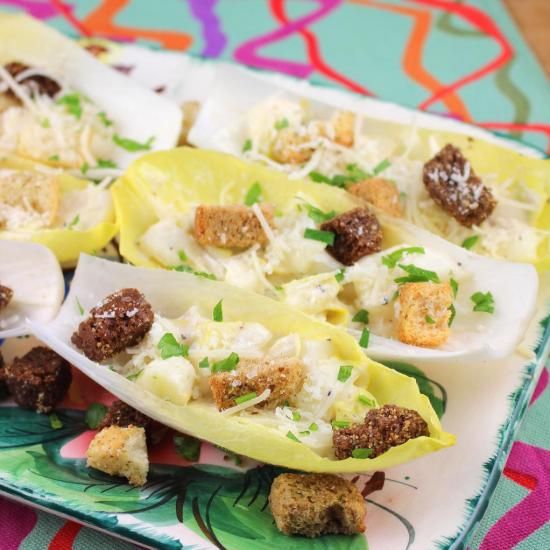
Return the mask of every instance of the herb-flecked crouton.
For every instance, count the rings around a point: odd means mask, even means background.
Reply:
[[[20,79],[20,75],[24,72],[32,68],[20,62],[10,62],[4,66],[4,69],[22,86],[32,95],[46,95],[53,98],[61,90],[61,86],[56,81],[49,77],[42,75],[34,74]],[[16,97],[14,93],[10,90],[6,94]]]
[[[256,244],[265,245],[268,239],[257,216],[252,209],[241,205],[220,206],[208,205],[201,205],[196,209],[194,229],[197,241],[204,246],[214,246],[224,248],[235,248],[244,249]],[[263,205],[261,210],[268,224],[273,224],[273,211],[269,206]]]
[[[332,123],[334,130],[334,141],[340,145],[347,147],[352,147],[354,143],[355,131],[355,114],[349,111],[338,111],[333,118]]]
[[[209,379],[209,384],[215,402],[219,410],[227,409],[237,404],[234,399],[254,392],[258,396],[268,388],[271,392],[268,398],[257,405],[258,407],[272,409],[287,401],[291,403],[302,388],[305,377],[305,371],[303,363],[297,359],[240,359],[237,368],[231,371],[212,374]]]
[[[278,529],[287,535],[299,535],[311,538],[327,534],[337,534],[350,535],[365,532],[365,525],[366,505],[363,497],[355,485],[349,481],[334,475],[326,474],[298,474],[286,473],[280,475],[273,481],[269,497],[269,504]]]
[[[145,431],[142,427],[130,426],[126,427],[110,426],[99,431],[91,442],[87,451],[87,466],[95,468],[110,475],[126,477],[131,485],[138,486],[145,484],[149,467],[149,462],[147,452]]]
[[[321,230],[333,233],[335,237],[333,245],[329,245],[326,249],[335,259],[348,266],[353,264],[363,257],[381,250],[382,236],[382,229],[374,213],[367,209],[359,207],[344,213],[321,225]]]
[[[423,176],[423,181],[432,199],[442,208],[457,220],[461,224],[467,227],[479,225],[491,215],[497,203],[490,189],[483,184],[481,180],[475,173],[470,163],[463,155],[460,149],[448,143],[436,156],[424,165]]]
[[[385,178],[373,177],[354,184],[347,189],[349,192],[371,204],[376,208],[394,217],[403,217],[403,209],[399,199],[399,192],[395,184],[391,181]]]
[[[416,411],[394,405],[385,405],[380,408],[371,409],[366,415],[363,423],[358,423],[346,428],[334,429],[333,434],[333,445],[336,459],[345,459],[351,457],[354,450],[359,449],[370,449],[371,453],[368,458],[374,458],[382,454],[392,447],[400,445],[411,439],[423,436],[429,436],[428,425]]]
[[[303,164],[310,160],[313,154],[314,150],[311,146],[307,145],[313,138],[306,133],[300,133],[292,128],[285,128],[278,131],[270,153],[271,158],[277,162],[283,164]]]
[[[62,401],[70,385],[72,377],[70,364],[51,349],[41,346],[37,346],[21,357],[16,359],[5,368],[6,384],[16,403],[21,407],[34,410],[40,413],[50,413],[58,403]]]
[[[18,171],[5,176],[0,177],[0,228],[15,229],[27,225],[38,227],[51,227],[54,223],[58,214],[60,199],[60,192],[59,181],[55,175],[45,174],[28,171]]]
[[[446,342],[450,334],[449,320],[451,315],[450,308],[453,302],[453,291],[448,283],[419,282],[417,283],[406,283],[401,286],[399,292],[399,314],[397,322],[397,335],[399,340],[405,343],[423,347],[436,347]]]
[[[10,287],[4,286],[0,284],[0,311],[1,311],[7,307],[11,301],[13,296],[13,291]]]
[[[118,291],[108,296],[97,306],[91,310],[87,319],[81,323],[71,338],[71,342],[91,360],[100,361],[107,359],[131,346],[134,346],[141,342],[152,326],[154,315],[151,305],[147,301],[142,293],[132,287]]]

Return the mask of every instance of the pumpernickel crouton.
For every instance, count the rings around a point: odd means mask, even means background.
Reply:
[[[418,282],[419,283],[404,283],[399,290],[399,314],[397,322],[397,335],[399,340],[405,343],[423,347],[436,347],[446,342],[450,334],[449,320],[451,315],[450,308],[453,302],[453,293],[449,283],[443,283]]]
[[[463,155],[460,149],[448,143],[438,154],[424,165],[423,174],[423,181],[431,197],[438,205],[452,216],[461,224],[467,227],[479,225],[491,215],[497,203],[490,189],[483,184],[481,180],[475,173],[470,163]]]
[[[355,131],[355,121],[356,119],[355,114],[349,111],[339,111],[333,116],[332,123],[334,130],[334,141],[340,145],[347,147],[352,147],[354,143]]]
[[[348,266],[353,264],[363,257],[381,250],[382,234],[382,229],[374,213],[365,208],[359,207],[344,213],[321,225],[321,230],[332,232],[335,236],[333,245],[329,245],[326,249],[335,259]]]
[[[298,132],[292,128],[285,128],[277,131],[277,136],[272,146],[270,154],[271,158],[277,162],[283,164],[295,164],[293,165],[303,164],[310,160],[315,150],[306,144],[312,140],[313,137],[304,132],[303,134]]]
[[[203,246],[214,246],[224,248],[235,248],[244,249],[256,244],[265,245],[268,240],[258,218],[252,209],[241,205],[220,206],[210,205],[202,205],[196,208],[194,229],[196,240]],[[273,222],[273,211],[269,206],[264,205],[260,209],[270,226]]]
[[[110,426],[99,431],[91,442],[87,451],[87,466],[92,467],[108,474],[126,477],[131,485],[138,486],[145,484],[149,467],[149,462],[147,452],[145,431],[142,427],[130,426],[126,427]]]
[[[209,379],[209,383],[215,403],[220,411],[236,405],[235,398],[254,392],[258,396],[268,388],[271,392],[268,398],[257,405],[258,407],[272,409],[282,404],[286,401],[292,402],[303,386],[305,375],[304,363],[297,359],[241,359],[236,369],[228,372],[222,372],[211,375]]]
[[[53,98],[61,90],[61,86],[54,80],[48,76],[34,74],[21,79],[18,78],[19,75],[28,70],[32,67],[19,62],[10,62],[4,66],[4,69],[22,86],[32,95],[46,95]],[[10,89],[6,94],[13,97],[17,97]]]
[[[71,368],[68,362],[48,347],[39,346],[32,349],[21,358],[17,358],[5,368],[6,383],[17,404],[21,407],[34,410],[40,413],[49,413],[65,396],[72,380]]]
[[[60,188],[57,176],[29,171],[17,171],[6,176],[0,177],[0,228],[17,229],[24,225],[31,225],[35,227],[51,227],[54,223],[59,209],[60,199]]]
[[[416,411],[394,405],[385,405],[380,408],[371,409],[366,415],[363,423],[355,424],[347,428],[334,429],[333,434],[333,445],[336,459],[345,459],[351,457],[354,449],[368,449],[372,451],[368,458],[374,458],[382,454],[392,447],[400,445],[411,439],[422,436],[429,436],[428,425]]]
[[[165,431],[165,428],[161,424],[120,400],[116,400],[110,406],[98,427],[99,430],[111,426],[127,427],[132,426],[140,427],[144,428],[148,442],[158,441]]]
[[[152,326],[154,314],[151,306],[139,290],[127,287],[108,296],[97,306],[91,310],[88,318],[80,324],[78,328],[71,337],[71,342],[90,359],[96,361],[103,361],[124,350],[141,342]]]
[[[349,192],[371,204],[378,209],[394,217],[403,217],[403,209],[399,199],[399,192],[395,184],[390,180],[383,178],[373,177],[354,184],[347,188]]]
[[[13,290],[10,288],[6,286],[0,285],[0,311],[1,311],[7,307],[11,301],[13,296]]]
[[[278,476],[272,483],[269,498],[270,507],[278,529],[287,535],[299,535],[311,538],[327,534],[339,534],[350,535],[365,532],[365,525],[366,505],[363,497],[357,488],[352,482],[331,474],[298,474],[286,473]]]

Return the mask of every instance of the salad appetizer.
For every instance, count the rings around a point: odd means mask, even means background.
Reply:
[[[313,472],[333,473],[372,471],[394,465],[453,444],[454,437],[444,432],[427,398],[420,393],[414,380],[368,359],[350,336],[324,323],[320,323],[273,300],[192,274],[133,267],[82,255],[69,294],[57,318],[48,324],[32,323],[33,333],[53,350],[126,403],[150,417],[170,427],[260,461]]]
[[[402,358],[411,354],[426,359],[451,359],[468,357],[503,357],[517,346],[536,305],[537,275],[534,267],[482,258],[389,215],[377,212],[341,189],[286,178],[283,174],[217,153],[187,149],[144,155],[112,188],[121,228],[120,253],[134,264],[188,271],[278,299],[323,321],[347,327],[373,357]],[[514,296],[509,295],[509,283],[516,280],[518,289]]]
[[[241,69],[223,66],[219,69],[217,82],[204,102],[189,136],[189,142],[200,147],[228,152],[284,172],[291,178],[308,178],[315,182],[345,189],[385,213],[406,220],[478,253],[498,258],[547,265],[550,254],[550,221],[547,200],[549,193],[543,182],[550,176],[550,162],[524,156],[485,141],[460,134],[422,128],[412,119],[410,125],[386,120],[379,112],[380,106],[344,93],[319,89],[305,82],[296,82],[279,78],[261,78]]]

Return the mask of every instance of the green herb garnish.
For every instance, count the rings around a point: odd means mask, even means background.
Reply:
[[[171,269],[179,272],[183,272],[190,273],[194,275],[212,280],[216,280],[215,275],[207,272],[198,271],[194,270],[191,266],[185,264],[181,264],[177,266],[172,266]]]
[[[370,336],[370,332],[368,328],[364,328],[362,331],[359,341],[359,345],[364,348],[368,348]]]
[[[112,125],[113,123],[107,116],[105,112],[100,112],[99,114],[98,112],[98,117],[105,127],[108,127]]]
[[[449,282],[453,293],[453,296],[456,298],[459,286],[457,281],[455,279],[451,278]]]
[[[57,154],[49,157],[48,160],[51,161],[56,162],[60,160],[59,154],[58,156]]]
[[[63,424],[56,413],[53,413],[49,415],[49,419],[51,428],[56,430],[59,429],[63,428]]]
[[[224,359],[219,361],[212,364],[211,369],[212,373],[227,372],[231,371],[235,369],[240,360],[239,355],[233,351],[229,356]]]
[[[288,127],[289,126],[289,122],[287,118],[283,118],[275,122],[274,127],[277,130],[281,130]]]
[[[223,320],[223,315],[222,304],[223,300],[220,300],[214,307],[212,316],[214,321],[218,322],[222,322]]]
[[[406,264],[399,264],[399,267],[405,271],[409,275],[394,279],[394,281],[400,284],[411,282],[432,282],[439,283],[440,281],[439,276],[435,272],[428,270],[423,269],[416,266],[412,264],[404,265]]]
[[[358,397],[358,401],[363,404],[370,407],[374,407],[375,406],[375,402],[371,399],[364,395],[360,394]]]
[[[322,242],[328,245],[334,245],[335,235],[333,232],[314,229],[306,228],[304,234],[304,238],[305,238]]]
[[[388,255],[382,257],[382,263],[386,266],[390,268],[394,268],[398,262],[402,260],[405,255],[414,254],[425,254],[425,249],[422,247],[407,247],[396,250]]]
[[[331,423],[333,428],[340,429],[347,428],[350,426],[350,422],[349,421],[337,420],[332,420],[332,422]]]
[[[299,435],[303,437],[304,436],[308,436],[310,435],[310,431],[306,430],[305,431],[301,431],[300,430]]]
[[[369,312],[365,309],[360,309],[360,310],[356,312],[352,319],[352,322],[357,322],[365,324],[369,324]]]
[[[85,175],[88,172],[89,168],[90,168],[88,163],[86,162],[84,162],[80,169],[81,173]]]
[[[479,239],[479,235],[474,235],[467,238],[462,242],[461,246],[464,248],[469,250],[473,248],[477,243]]]
[[[80,219],[80,217],[78,213],[71,221],[68,225],[67,228],[68,229],[72,229],[79,223]]]
[[[77,93],[73,93],[71,94],[67,94],[57,99],[56,103],[59,105],[64,105],[67,112],[75,117],[75,118],[80,119],[82,114],[81,96]]]
[[[309,427],[308,426],[308,430],[314,432],[318,430],[318,425],[315,423],[311,423]]]
[[[454,305],[455,304],[451,304],[448,309],[449,309],[451,313],[450,317],[448,321],[448,326],[450,327],[452,324],[455,318],[456,314],[456,309]]]
[[[251,206],[256,203],[260,201],[262,190],[259,182],[255,182],[249,189],[246,194],[244,202],[246,206]]]
[[[345,382],[349,379],[351,375],[353,370],[353,366],[349,365],[342,365],[344,366],[340,366],[339,371],[337,376],[337,380],[341,382]]]
[[[491,292],[481,293],[483,292],[477,292],[472,295],[470,299],[474,303],[473,312],[479,312],[494,313],[495,306],[494,299]]]
[[[373,451],[373,449],[367,448],[358,448],[352,450],[352,457],[358,459],[364,459],[368,458],[372,455]]]
[[[255,392],[250,392],[246,394],[245,394],[234,399],[237,405],[239,405],[257,397],[257,393]]]
[[[301,415],[300,411],[296,410],[294,411],[292,411],[292,418],[294,422],[301,420]]]
[[[210,368],[209,360],[208,357],[204,357],[198,364],[199,368]]]
[[[120,147],[130,152],[133,152],[150,150],[155,138],[152,136],[144,143],[140,143],[131,139],[118,136],[116,133],[113,137],[114,143]]]
[[[338,283],[340,283],[344,280],[345,276],[346,270],[345,268],[341,268],[335,275],[335,278]]]
[[[42,127],[46,129],[51,127],[51,123],[50,123],[49,119],[45,118],[39,121],[39,122]]]
[[[373,172],[374,175],[378,175],[384,171],[391,166],[391,161],[390,163],[389,159],[385,159],[382,161],[374,167]]]
[[[180,261],[184,262],[188,260],[188,258],[184,250],[178,250],[177,255],[178,253],[178,259],[179,257]]]
[[[162,359],[167,359],[171,357],[179,356],[186,357],[188,356],[189,346],[185,344],[178,343],[175,337],[172,333],[165,333],[160,340],[157,345]]]
[[[251,150],[252,148],[252,140],[247,138],[243,145],[242,150],[243,154],[244,153]]]
[[[87,426],[91,429],[97,429],[101,423],[104,417],[107,412],[107,407],[100,403],[92,403],[88,408],[85,415],[85,422]]]
[[[76,302],[78,310],[80,314],[80,315],[84,315],[85,310],[84,309],[81,304],[78,297],[76,297]]]
[[[126,377],[127,379],[128,380],[133,381],[137,380],[142,373],[143,371],[143,369],[141,369],[141,370],[135,373],[131,374]]]
[[[115,162],[111,160],[107,159],[98,159],[97,164],[97,168],[117,168],[117,166]]]
[[[290,431],[288,431],[286,435],[287,438],[291,439],[291,440],[296,442],[300,442],[300,440]]]
[[[425,319],[426,323],[431,324],[435,324],[436,322],[431,316],[427,315],[426,314]]]
[[[318,208],[312,205],[306,203],[304,206],[307,210],[308,216],[315,222],[320,224],[333,218],[336,216],[336,211],[332,210],[328,212],[325,212]]]
[[[182,434],[173,435],[173,440],[176,451],[181,457],[188,461],[195,462],[199,460],[201,447],[201,441],[193,437]]]

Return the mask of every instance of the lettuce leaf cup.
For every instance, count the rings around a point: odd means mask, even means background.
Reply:
[[[550,161],[533,157],[533,150],[510,142],[475,127],[341,91],[331,90],[280,76],[254,74],[244,69],[222,65],[217,68],[217,76],[189,135],[189,143],[199,147],[231,153],[287,173],[292,178],[309,178],[314,181],[344,188],[376,206],[460,245],[465,243],[475,247],[475,252],[496,258],[533,263],[540,269],[550,268],[550,213],[548,199],[550,195]],[[388,194],[393,194],[394,204],[387,203]]]
[[[136,161],[111,189],[120,226],[120,252],[132,264],[194,272],[278,299],[319,319],[349,329],[373,357],[391,359],[416,358],[448,361],[467,358],[480,359],[504,357],[517,346],[535,309],[538,280],[536,270],[530,265],[493,260],[473,253],[387,214],[367,212],[358,198],[339,188],[290,178],[279,172],[220,153],[184,148],[147,155]]]
[[[350,336],[326,323],[320,323],[273,300],[191,274],[134,267],[82,255],[69,294],[57,317],[49,323],[32,323],[34,335],[120,399],[149,416],[173,428],[260,461],[311,472],[349,473],[382,470],[454,444],[454,437],[444,431],[428,399],[420,393],[414,380],[368,359]],[[385,410],[387,404],[408,411],[422,427],[417,434],[368,451],[341,446],[346,430],[358,425],[366,413]],[[100,343],[99,328],[112,322],[118,325],[119,340]],[[142,327],[148,319],[148,330],[126,348],[108,348],[129,340],[128,326]],[[85,340],[90,323],[95,324],[95,341]],[[266,369],[274,369],[268,384],[265,379]],[[86,358],[103,359],[101,363]]]

